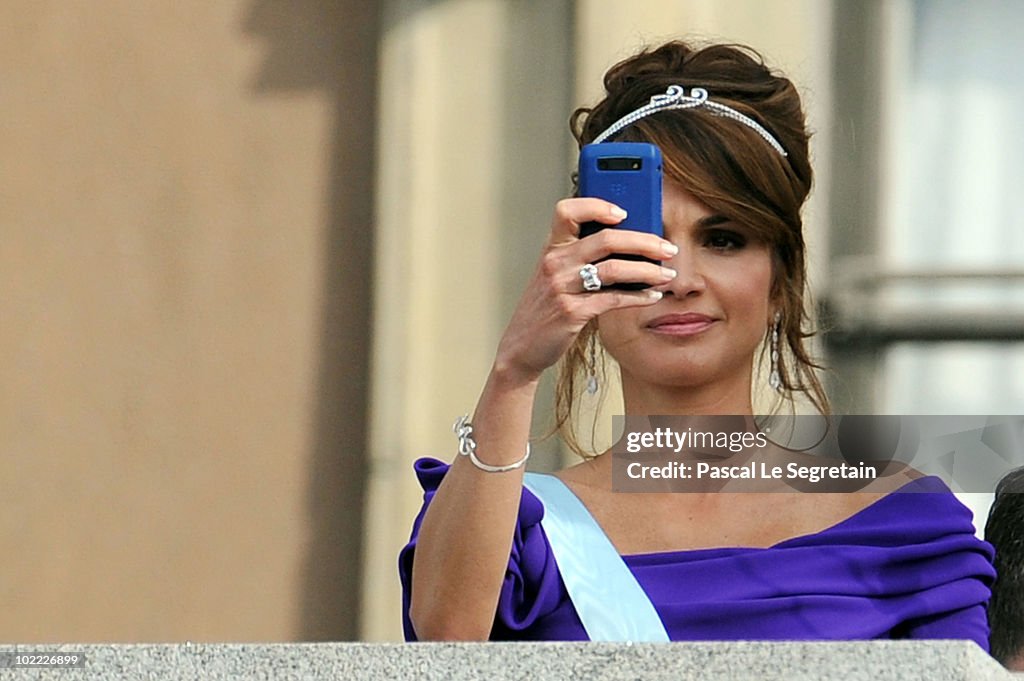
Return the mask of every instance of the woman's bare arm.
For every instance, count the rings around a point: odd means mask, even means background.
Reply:
[[[654,235],[624,230],[605,230],[579,240],[579,223],[594,220],[616,225],[625,213],[601,199],[579,198],[564,200],[556,207],[551,236],[536,270],[502,338],[493,367],[472,419],[477,458],[489,465],[507,465],[523,458],[528,440],[533,403],[541,374],[562,356],[586,323],[608,309],[657,303],[660,292],[607,290],[583,294],[579,268],[614,253],[634,253],[658,260],[672,254],[673,245]],[[523,468],[492,474],[475,467],[467,457],[458,456],[435,494],[421,525],[413,560],[410,619],[420,640],[486,640],[490,634],[509,558],[522,490]],[[670,273],[649,262],[616,260],[599,263],[600,275],[606,284],[621,281],[644,281],[656,286],[671,279]]]

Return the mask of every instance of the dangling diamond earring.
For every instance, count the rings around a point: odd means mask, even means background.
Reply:
[[[588,342],[588,372],[586,391],[588,395],[595,395],[599,389],[598,380],[596,374],[596,333],[593,333]]]
[[[770,355],[771,369],[769,379],[769,386],[778,393],[782,393],[782,383],[779,368],[780,364],[779,341],[779,332],[781,324],[781,312],[776,312],[774,318],[770,339]]]

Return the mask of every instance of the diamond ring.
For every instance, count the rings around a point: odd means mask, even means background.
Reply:
[[[588,292],[599,291],[602,287],[602,283],[598,273],[597,267],[593,264],[586,264],[580,269],[579,274],[582,280],[583,289]]]

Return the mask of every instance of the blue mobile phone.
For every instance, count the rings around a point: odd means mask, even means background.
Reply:
[[[583,197],[597,197],[614,203],[628,212],[627,218],[615,226],[592,222],[581,225],[581,239],[608,227],[647,232],[663,237],[662,208],[662,158],[660,150],[654,144],[630,142],[587,144],[581,150],[579,160],[579,195]],[[612,254],[611,258],[659,262],[641,256],[626,254]],[[649,287],[642,283],[622,283],[612,287],[636,290]]]

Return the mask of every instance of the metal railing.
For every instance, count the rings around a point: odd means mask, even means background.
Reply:
[[[834,349],[869,349],[896,342],[989,341],[1024,342],[1024,268],[968,269],[883,268],[872,258],[849,258],[836,267],[821,302],[821,324],[827,344]],[[947,291],[959,284],[1002,285],[1019,283],[1021,296],[1011,305],[995,303],[970,308],[944,303],[934,295],[919,295],[913,305],[893,302],[895,290],[901,284],[929,287],[930,293],[939,293],[940,288]],[[1000,291],[1001,297],[1006,297],[1006,291]]]

